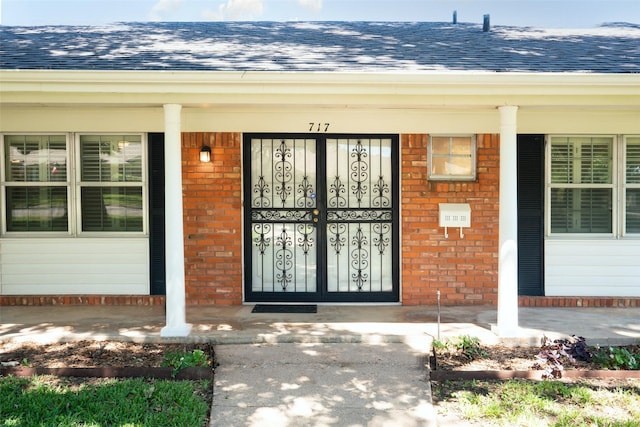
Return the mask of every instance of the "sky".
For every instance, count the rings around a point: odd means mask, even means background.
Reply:
[[[5,25],[98,25],[119,22],[146,21],[248,21],[411,21],[450,22],[456,10],[458,22],[482,23],[484,14],[489,14],[491,25],[509,25],[545,28],[592,28],[608,22],[628,22],[640,24],[640,0],[0,0],[0,24]]]

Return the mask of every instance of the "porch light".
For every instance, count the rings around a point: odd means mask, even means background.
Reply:
[[[211,149],[208,145],[203,145],[200,150],[200,161],[203,162],[210,162],[211,160]]]

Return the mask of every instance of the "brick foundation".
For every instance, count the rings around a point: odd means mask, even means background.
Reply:
[[[0,296],[0,306],[41,306],[74,305],[137,306],[165,306],[165,296],[129,295],[67,295],[39,296]],[[640,307],[640,298],[628,297],[541,297],[519,296],[519,306],[524,307],[617,307],[621,308],[632,307]]]
[[[640,298],[632,297],[545,297],[519,296],[519,306],[524,307],[640,307]]]
[[[100,305],[111,306],[165,306],[165,296],[157,295],[150,296],[148,295],[58,295],[44,296],[18,295],[16,296],[0,296],[0,306],[36,306],[75,305],[89,305],[96,306]]]

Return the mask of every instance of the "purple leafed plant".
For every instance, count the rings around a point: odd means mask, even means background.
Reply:
[[[576,363],[577,360],[586,361],[591,361],[591,354],[586,344],[585,338],[573,335],[569,338],[552,340],[545,336],[543,336],[541,344],[541,350],[536,356],[537,361],[533,368],[544,370],[542,378],[561,378],[565,363]]]

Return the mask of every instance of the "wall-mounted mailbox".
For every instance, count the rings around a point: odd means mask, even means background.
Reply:
[[[469,204],[459,203],[439,203],[439,225],[445,228],[445,238],[448,238],[448,227],[460,227],[460,238],[464,237],[462,230],[463,227],[470,227],[471,221],[471,209]]]

